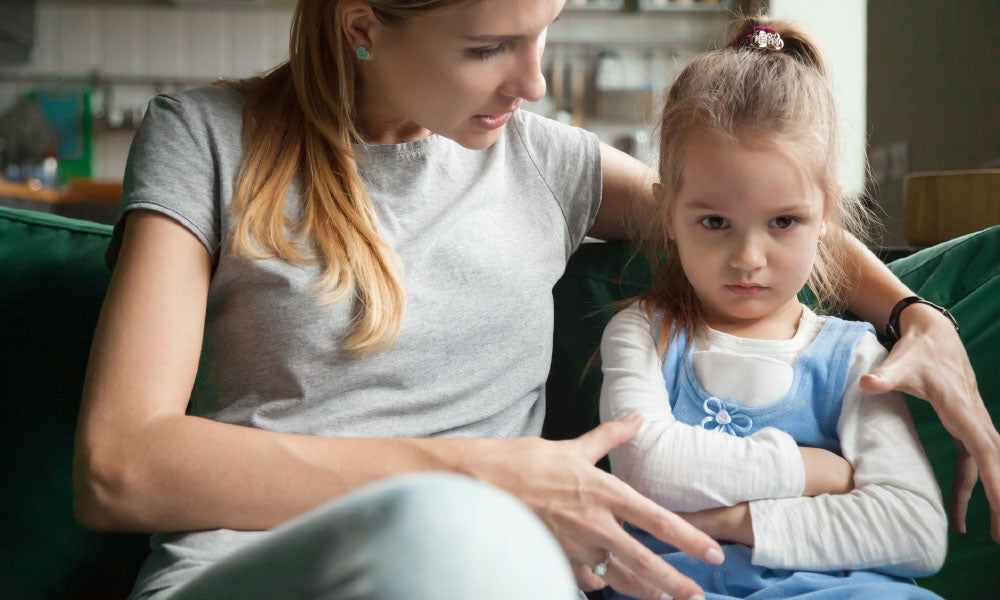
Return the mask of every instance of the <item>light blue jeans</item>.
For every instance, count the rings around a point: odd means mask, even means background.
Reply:
[[[548,530],[533,512],[509,494],[476,480],[451,474],[427,473],[389,478],[342,497],[275,529],[265,540],[237,550],[182,585],[150,595],[154,600],[250,599],[505,600],[567,600],[580,598],[567,559]]]

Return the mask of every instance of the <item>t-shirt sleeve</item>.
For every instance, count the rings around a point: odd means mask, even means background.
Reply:
[[[512,120],[514,131],[519,137],[530,160],[560,207],[568,228],[569,236],[567,256],[577,248],[594,222],[600,205],[602,184],[600,144],[596,135],[583,129],[564,124],[520,109]]]
[[[129,211],[136,209],[152,210],[171,217],[194,234],[206,248],[216,263],[220,244],[220,207],[218,170],[210,144],[212,136],[206,119],[200,117],[200,112],[185,105],[193,102],[182,95],[161,94],[153,98],[132,143],[125,170],[122,205],[106,255],[107,265],[114,267],[122,241],[125,220]]]

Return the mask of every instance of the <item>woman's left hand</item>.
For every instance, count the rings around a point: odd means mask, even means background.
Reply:
[[[929,401],[947,430],[955,439],[958,455],[956,471],[950,502],[950,521],[955,531],[964,533],[967,505],[977,479],[982,479],[991,510],[991,534],[994,541],[1000,544],[1000,437],[986,409],[976,383],[976,379],[964,347],[952,323],[940,313],[926,305],[914,304],[901,313],[900,324],[902,335],[882,364],[861,379],[861,388],[871,395],[895,390]]]

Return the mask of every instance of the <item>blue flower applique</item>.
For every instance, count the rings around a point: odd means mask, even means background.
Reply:
[[[726,399],[720,399],[714,396],[706,399],[703,405],[704,411],[709,415],[700,422],[703,428],[739,436],[745,435],[752,427],[753,423],[751,417],[740,412],[743,407],[738,400],[730,398]]]

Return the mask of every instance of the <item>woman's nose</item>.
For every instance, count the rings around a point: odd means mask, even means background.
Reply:
[[[546,90],[546,83],[541,70],[541,59],[545,44],[545,35],[543,34],[535,45],[525,49],[519,60],[514,62],[508,78],[506,89],[502,90],[506,95],[521,98],[530,102],[536,102],[544,97]]]

